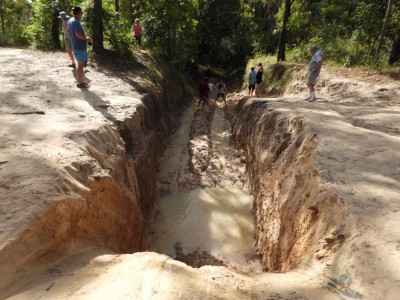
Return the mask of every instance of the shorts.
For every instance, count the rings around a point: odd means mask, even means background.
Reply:
[[[135,39],[138,45],[141,45],[141,36],[135,36]]]
[[[217,93],[216,99],[218,99],[220,97],[225,98],[225,93]]]
[[[88,60],[88,54],[87,50],[74,50],[74,55],[77,61],[80,62],[87,62]]]
[[[257,82],[256,82],[258,85],[262,83],[262,79],[257,79]]]
[[[250,89],[248,90],[255,90],[255,84],[249,84],[248,88]]]
[[[206,95],[200,95],[200,101],[205,102],[208,100],[208,96]]]
[[[317,77],[320,76],[312,73],[309,73],[308,75],[308,79],[307,84],[313,86],[316,84]]]
[[[68,36],[64,35],[65,47],[67,50],[70,49],[72,49],[72,46],[70,38]]]

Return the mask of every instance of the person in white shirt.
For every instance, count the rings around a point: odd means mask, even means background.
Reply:
[[[310,47],[310,51],[313,56],[308,66],[308,77],[307,84],[309,88],[309,97],[306,99],[310,102],[316,101],[315,90],[315,86],[317,79],[320,74],[321,69],[323,60],[323,56],[321,52],[315,44]]]
[[[223,98],[224,103],[226,106],[226,87],[223,81],[224,80],[220,80],[217,86],[217,94],[215,102],[216,102],[219,97]]]
[[[72,63],[69,65],[67,66],[75,68],[76,67],[75,60],[72,53],[72,47],[71,40],[68,33],[68,26],[69,16],[65,13],[67,12],[62,11],[61,13],[60,11],[58,18],[60,18],[62,23],[62,30],[63,28],[65,46],[68,56],[71,62]]]

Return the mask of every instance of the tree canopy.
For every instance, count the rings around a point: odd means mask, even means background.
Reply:
[[[228,67],[242,65],[248,57],[264,54],[277,55],[278,60],[292,59],[301,61],[308,57],[308,47],[312,44],[316,44],[321,48],[328,59],[343,65],[381,65],[397,63],[400,57],[400,25],[400,1],[392,0],[204,0],[106,0],[78,0],[74,3],[67,0],[0,0],[0,45],[31,45],[44,50],[62,49],[62,38],[60,22],[57,17],[60,11],[64,11],[71,15],[71,6],[80,5],[86,13],[83,20],[86,32],[94,38],[94,51],[100,51],[105,48],[114,50],[122,55],[129,55],[133,45],[133,38],[130,28],[135,18],[141,18],[143,29],[143,41],[146,47],[164,58],[181,65],[206,64]]]

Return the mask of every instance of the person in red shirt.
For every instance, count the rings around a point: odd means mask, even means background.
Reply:
[[[198,108],[200,106],[200,102],[202,104],[202,108],[204,108],[204,103],[208,104],[209,90],[209,88],[208,79],[206,78],[200,83],[199,88],[199,99],[197,105]]]
[[[136,17],[135,22],[131,29],[134,35],[136,42],[138,51],[139,50],[141,50],[141,43],[142,27],[140,25],[140,21],[138,17],[137,19]]]

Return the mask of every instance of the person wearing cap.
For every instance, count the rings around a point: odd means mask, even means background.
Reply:
[[[323,56],[321,52],[316,45],[311,45],[310,50],[311,54],[313,55],[310,62],[309,61],[308,70],[308,79],[307,83],[309,88],[309,97],[306,99],[310,102],[316,101],[315,91],[315,87],[316,81],[320,73],[322,65],[323,60]]]
[[[82,17],[83,13],[81,7],[73,7],[72,10],[74,17],[69,20],[68,25],[68,32],[71,39],[73,52],[76,59],[78,63],[77,74],[77,87],[82,88],[87,88],[88,86],[84,79],[84,67],[87,63],[88,59],[87,44],[92,44],[92,39],[86,36],[86,35],[80,21]]]
[[[62,28],[63,30],[65,47],[68,55],[71,62],[71,64],[67,66],[75,68],[75,62],[74,57],[72,53],[72,49],[71,40],[68,34],[68,30],[67,32],[68,27],[68,23],[69,17],[66,13],[67,12],[62,11],[61,13],[60,11],[58,18],[60,18],[62,23]]]
[[[142,27],[141,27],[139,18],[137,18],[136,17],[135,22],[131,29],[134,35],[136,42],[138,51],[139,50],[141,50],[141,43]]]

